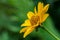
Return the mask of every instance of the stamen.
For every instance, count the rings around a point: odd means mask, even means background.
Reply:
[[[32,16],[30,21],[32,25],[36,25],[39,20],[39,16]]]

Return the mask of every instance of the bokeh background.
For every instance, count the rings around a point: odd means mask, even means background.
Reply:
[[[49,16],[45,22],[43,24],[46,28],[58,37],[60,38],[60,0],[0,0],[0,40],[57,40],[55,38],[50,35],[48,34],[50,33],[48,33],[44,30],[40,28],[39,28],[37,32],[35,30],[25,38],[23,38],[23,33],[21,34],[19,33],[21,29],[22,29],[20,25],[27,19],[27,12],[30,11],[34,12],[34,7],[37,6],[38,2],[43,2],[44,4],[45,5],[49,3],[50,5],[48,12],[50,16]]]

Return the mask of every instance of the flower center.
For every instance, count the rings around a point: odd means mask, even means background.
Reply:
[[[32,16],[30,21],[32,25],[36,25],[37,24],[39,20],[39,16]]]

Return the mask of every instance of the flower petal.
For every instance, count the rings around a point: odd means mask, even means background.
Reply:
[[[23,37],[25,38],[26,36],[32,32],[35,28],[33,27],[29,27],[31,28],[28,28],[26,32],[25,32]]]
[[[43,3],[39,2],[38,5],[38,13],[40,13],[40,15],[43,8]]]
[[[29,20],[28,19],[26,20],[25,21],[21,26],[31,26],[31,24]]]
[[[43,3],[39,2],[38,5],[38,16],[40,16],[40,23],[41,21],[41,15],[42,17],[41,13],[43,9]]]
[[[35,6],[34,11],[36,15],[37,13],[36,7]]]
[[[20,33],[24,32],[29,28],[27,27],[26,27],[22,29],[21,28]]]
[[[30,20],[33,15],[34,17],[34,13],[32,12],[28,12],[27,17],[28,15],[28,17]]]
[[[42,23],[46,20],[49,15],[50,14],[44,14],[42,18],[41,24]]]
[[[42,14],[46,13],[49,7],[49,4],[48,4],[43,8],[42,13]]]

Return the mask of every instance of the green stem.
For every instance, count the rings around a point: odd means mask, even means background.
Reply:
[[[59,38],[51,32],[50,31],[49,32],[47,28],[43,27],[40,27],[46,31],[57,40],[60,40],[60,38]]]

